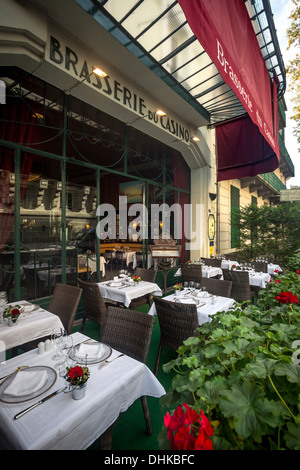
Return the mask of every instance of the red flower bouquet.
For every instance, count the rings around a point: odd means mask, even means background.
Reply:
[[[65,379],[72,385],[76,386],[77,385],[83,385],[88,379],[90,375],[90,370],[86,367],[75,366],[71,368],[67,367],[67,374],[65,375]]]
[[[292,292],[288,291],[284,292],[280,292],[280,293],[277,297],[276,295],[276,299],[279,303],[288,304],[294,303],[298,304],[299,302],[299,301],[297,296],[292,294]]]
[[[18,305],[14,305],[16,306],[10,306],[6,307],[3,313],[3,318],[11,318],[12,322],[16,322],[17,321],[19,317],[21,312],[21,307]]]
[[[178,405],[173,415],[171,415],[168,412],[164,418],[164,423],[167,429],[167,435],[173,450],[213,450],[211,439],[214,433],[214,431],[208,419],[201,409],[201,415],[191,408],[186,404]]]

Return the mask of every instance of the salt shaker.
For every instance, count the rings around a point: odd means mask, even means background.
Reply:
[[[52,348],[52,343],[50,339],[47,339],[45,342],[45,349],[46,351],[50,351]]]
[[[38,352],[39,354],[43,354],[45,351],[45,344],[44,342],[40,342],[38,345]]]

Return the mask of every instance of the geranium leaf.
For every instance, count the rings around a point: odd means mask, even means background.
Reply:
[[[275,375],[280,376],[286,376],[290,383],[300,383],[300,365],[289,363],[280,362],[279,364],[278,362],[274,371]]]
[[[287,430],[284,435],[284,437],[286,441],[287,447],[292,450],[300,450],[300,423],[294,424],[296,423],[288,423],[287,426]]]
[[[235,430],[241,438],[245,439],[251,436],[257,442],[261,442],[261,437],[267,433],[268,426],[276,427],[278,423],[279,410],[277,410],[277,403],[268,401],[265,397],[264,390],[255,384],[246,382],[241,385],[236,384],[229,390],[222,392],[220,402],[220,407],[225,417],[232,417]]]

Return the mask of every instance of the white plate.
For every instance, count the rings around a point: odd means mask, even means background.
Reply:
[[[85,346],[91,346],[96,348],[97,351],[97,346],[102,348],[101,349],[101,353],[98,358],[96,353],[93,350],[91,356],[87,355],[87,357],[78,357],[78,352],[81,345],[80,344],[75,346],[71,351],[69,355],[69,356],[72,360],[77,361],[78,364],[86,365],[93,364],[104,361],[105,360],[112,354],[112,350],[110,346],[106,345],[105,343],[93,342],[89,344],[87,343],[86,342]],[[88,347],[87,350],[88,352]]]
[[[123,281],[111,281],[107,283],[107,286],[112,287],[120,287],[125,285],[125,282]]]
[[[24,402],[30,400],[39,396],[45,392],[50,389],[55,382],[57,378],[57,374],[55,370],[50,367],[46,366],[33,366],[21,371],[16,372],[3,381],[0,386],[0,401],[7,403],[19,403]],[[24,395],[16,396],[5,394],[5,391],[10,384],[12,383],[16,376],[16,374],[22,372],[22,379],[24,376],[24,380],[28,380],[24,374],[34,372],[38,373],[41,372],[46,372],[47,374],[46,380],[44,384],[33,393],[29,393]]]

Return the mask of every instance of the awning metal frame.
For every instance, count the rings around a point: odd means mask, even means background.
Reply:
[[[157,16],[153,19],[153,12],[149,10],[149,3],[145,0],[134,0],[126,2],[122,0],[76,0],[87,12],[151,70],[205,118],[210,125],[214,125],[232,118],[245,115],[246,111],[231,88],[225,84],[220,74],[204,50],[196,51],[196,47],[202,47],[190,29],[177,1],[171,0],[153,1],[153,6],[157,11]],[[270,4],[270,0],[244,0],[250,18],[271,80],[275,75],[278,80],[278,101],[283,95],[286,88],[286,82],[285,69],[279,45]],[[159,34],[153,34],[153,40],[147,36],[147,41],[152,43],[145,47],[145,35],[159,26]],[[139,31],[135,25],[135,21],[131,21],[133,15],[140,20]],[[206,89],[200,91],[199,87],[207,84]],[[213,72],[208,71],[209,66],[213,66]],[[224,94],[227,95],[225,103],[222,98]],[[180,42],[176,34],[180,32]],[[159,56],[165,50],[165,55]],[[192,51],[186,48],[193,47]],[[197,73],[200,77],[197,82]]]

